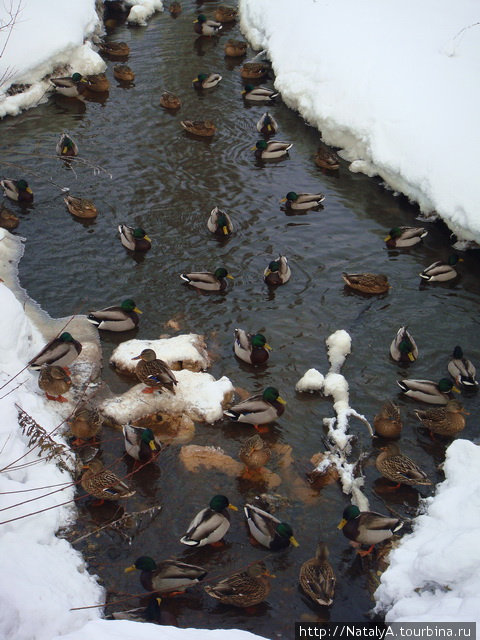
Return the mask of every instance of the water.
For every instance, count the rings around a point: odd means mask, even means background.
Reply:
[[[238,506],[264,488],[213,471],[188,474],[178,460],[179,446],[164,450],[156,467],[143,469],[131,479],[137,493],[128,503],[131,512],[161,503],[162,513],[129,544],[116,534],[92,537],[79,544],[92,568],[102,579],[113,601],[125,593],[143,593],[136,576],[122,571],[141,554],[160,559],[173,556],[208,567],[211,579],[263,557],[276,575],[269,598],[252,613],[218,604],[199,588],[162,603],[184,627],[244,628],[270,638],[292,637],[294,620],[362,620],[374,604],[368,588],[373,564],[358,559],[336,526],[348,499],[334,483],[315,493],[304,482],[311,454],[322,450],[323,418],[335,415],[329,398],[297,395],[293,386],[308,368],[329,369],[323,341],[336,329],[345,329],[352,335],[352,351],[342,371],[349,382],[351,405],[371,420],[385,399],[391,398],[400,404],[405,423],[400,445],[438,482],[445,444],[432,442],[419,430],[413,411],[417,403],[398,397],[396,380],[406,376],[436,380],[445,375],[450,352],[459,343],[474,362],[480,362],[480,346],[471,336],[478,330],[480,297],[478,253],[466,253],[458,281],[419,289],[418,272],[435,260],[447,258],[451,251],[448,232],[442,224],[426,223],[429,233],[423,244],[408,251],[388,251],[382,240],[392,226],[414,224],[418,209],[384,189],[378,180],[349,172],[345,162],[337,173],[324,173],[312,161],[320,136],[280,102],[271,108],[282,129],[276,138],[295,142],[288,159],[264,165],[256,163],[251,149],[258,137],[254,125],[266,107],[245,104],[241,97],[240,61],[224,58],[223,45],[228,37],[240,37],[238,26],[226,27],[220,39],[198,39],[191,25],[199,8],[211,16],[217,3],[184,2],[182,15],[173,20],[167,12],[154,17],[145,28],[118,27],[110,38],[130,43],[129,64],[137,75],[131,88],[120,87],[111,73],[115,62],[108,62],[109,94],[84,103],[52,97],[42,106],[0,124],[5,160],[21,164],[39,175],[25,174],[35,192],[35,205],[28,209],[10,206],[22,218],[18,233],[28,238],[19,273],[24,287],[53,317],[83,312],[132,298],[144,312],[136,338],[151,338],[167,332],[166,323],[173,318],[184,332],[203,333],[214,356],[211,374],[229,376],[235,385],[253,393],[273,384],[287,400],[287,411],[265,437],[270,443],[291,445],[294,463],[284,470],[277,455],[269,466],[284,479],[277,491],[289,501],[277,514],[291,523],[301,547],[274,554],[250,546],[241,513],[233,515],[225,549],[188,549],[178,542],[193,515],[220,491]],[[300,564],[313,555],[318,538],[327,540],[338,583],[335,601],[328,611],[311,605],[296,587]],[[417,506],[420,492],[410,487],[388,493],[371,460],[365,467],[366,489],[372,509],[386,513],[385,503],[406,516]],[[234,327],[263,332],[274,349],[267,367],[257,370],[238,362],[231,351]],[[213,270],[224,264],[236,279],[227,294],[201,296],[181,284],[178,273],[193,270]],[[194,443],[217,445],[236,458],[240,444],[254,430],[226,422],[197,426]],[[393,287],[385,297],[366,297],[344,290],[341,271],[386,273]],[[400,325],[408,324],[420,348],[420,359],[407,369],[389,360],[388,347]],[[132,258],[119,243],[116,227],[121,222],[145,228],[155,244],[147,256]],[[326,193],[323,211],[287,216],[278,201],[290,191]],[[75,195],[92,199],[101,213],[89,224],[76,220],[66,211],[59,189],[47,181],[48,176]],[[80,146],[81,156],[106,172],[75,164],[75,172],[52,155],[62,130],[68,130]],[[261,279],[264,268],[279,252],[288,256],[293,271],[290,283],[270,292]],[[227,209],[237,228],[232,238],[221,242],[206,231],[207,215],[214,205]],[[193,140],[179,126],[180,119],[213,119],[219,130],[212,140]],[[107,523],[116,507],[79,507],[79,528]],[[108,463],[122,454],[123,447],[119,433],[105,427],[102,458]],[[224,80],[211,92],[195,93],[191,80],[200,72],[219,72]],[[177,93],[184,103],[176,115],[157,106],[163,88]],[[364,425],[352,419],[350,430],[358,436],[354,456],[373,447]],[[118,376],[105,365],[102,376],[115,392],[125,391],[132,383]],[[476,438],[474,416],[480,402],[476,397],[462,399],[471,413],[463,436]],[[105,364],[117,343],[134,335],[103,334]],[[115,468],[121,476],[131,469],[123,460]],[[135,598],[114,608],[138,606]],[[20,177],[15,169],[4,169],[7,176]]]

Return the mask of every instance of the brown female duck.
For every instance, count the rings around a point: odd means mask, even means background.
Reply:
[[[155,351],[151,349],[144,349],[140,354],[131,360],[140,360],[136,367],[135,372],[139,380],[148,386],[141,391],[144,393],[152,393],[156,390],[162,391],[164,388],[175,394],[175,386],[178,382],[170,368],[163,360],[157,359]]]
[[[102,461],[95,459],[83,467],[86,469],[81,478],[81,486],[87,493],[98,499],[94,506],[101,506],[105,500],[110,501],[116,501],[121,499],[125,499],[135,494],[135,491],[130,489],[117,475],[110,470],[104,467]]]
[[[435,434],[446,437],[453,437],[464,429],[466,422],[463,414],[468,415],[470,414],[464,410],[462,403],[454,399],[450,399],[444,407],[433,408],[425,410],[414,410],[415,414],[425,428],[429,430],[431,436]]]
[[[218,582],[204,587],[205,591],[212,597],[220,601],[225,604],[243,608],[252,607],[264,601],[270,591],[270,586],[269,577],[275,577],[267,571],[264,561],[259,561],[249,566],[246,570],[237,572]]]
[[[317,545],[315,556],[302,564],[299,575],[299,583],[306,595],[315,603],[325,606],[330,606],[333,602],[336,579],[334,571],[331,565],[328,561],[329,554],[327,545],[321,541]]]
[[[400,487],[401,484],[410,485],[431,485],[432,483],[429,479],[424,471],[420,469],[416,463],[408,457],[402,454],[396,444],[392,443],[384,447],[376,459],[376,469],[387,479],[397,483],[396,488]]]
[[[64,398],[62,394],[68,392],[72,384],[71,378],[65,370],[60,366],[45,364],[41,366],[39,374],[38,383],[39,388],[45,392],[47,399],[59,402],[68,402],[67,398]]]

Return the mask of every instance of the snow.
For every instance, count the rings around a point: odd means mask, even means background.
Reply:
[[[273,11],[272,0],[239,0],[242,31],[256,49],[266,49],[275,73],[275,87],[286,104],[300,113],[307,122],[320,129],[324,142],[342,148],[340,155],[351,163],[351,170],[379,176],[396,192],[400,192],[417,202],[424,214],[437,213],[459,237],[480,242],[480,186],[476,176],[476,153],[480,140],[477,118],[480,90],[477,81],[480,56],[478,6],[473,0],[460,0],[454,4],[446,0],[424,0],[420,3],[409,0],[398,5],[375,0],[359,3],[354,0],[276,0]]]
[[[131,24],[136,24],[140,26],[146,26],[148,19],[157,11],[163,11],[163,3],[159,0],[130,0],[126,3],[132,6],[126,21]]]
[[[295,387],[297,392],[308,392],[312,393],[321,391],[323,389],[324,381],[324,376],[317,369],[311,368],[303,375],[301,379],[297,382]]]

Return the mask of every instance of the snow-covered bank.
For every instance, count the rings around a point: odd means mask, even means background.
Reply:
[[[476,175],[476,151],[480,142],[477,114],[480,95],[477,79],[480,56],[480,32],[477,3],[465,0],[452,4],[445,0],[424,0],[420,3],[410,0],[400,5],[371,0],[361,3],[349,0],[332,3],[326,0],[276,0],[273,8],[271,0],[239,0],[242,30],[256,49],[267,49],[276,76],[275,85],[287,105],[299,111],[306,121],[319,129],[326,143],[343,148],[341,155],[352,163],[351,169],[373,175],[378,174],[393,189],[418,202],[423,213],[437,212],[458,236],[480,242],[480,187]]]

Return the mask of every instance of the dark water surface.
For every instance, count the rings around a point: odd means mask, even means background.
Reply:
[[[419,289],[418,272],[435,260],[447,258],[451,250],[447,231],[442,224],[426,223],[429,233],[423,244],[408,251],[388,251],[382,240],[391,226],[414,224],[418,209],[384,189],[377,180],[350,173],[343,161],[339,172],[328,174],[315,166],[313,159],[320,135],[280,102],[270,108],[281,125],[278,139],[295,142],[289,158],[260,167],[250,150],[258,137],[254,125],[266,107],[242,102],[241,62],[223,57],[226,38],[241,36],[236,25],[214,40],[195,37],[192,23],[200,6],[210,17],[217,3],[183,2],[183,13],[175,20],[167,12],[155,16],[144,29],[119,26],[110,38],[129,42],[131,53],[128,63],[136,73],[135,86],[122,88],[113,77],[114,62],[107,62],[111,91],[102,100],[82,102],[51,98],[46,104],[0,124],[4,159],[21,163],[41,176],[26,175],[35,193],[35,205],[29,209],[11,206],[22,217],[18,233],[28,238],[20,270],[22,286],[54,317],[117,303],[130,296],[144,312],[136,338],[154,338],[166,332],[165,323],[174,317],[183,332],[203,333],[216,357],[210,373],[229,376],[235,385],[254,393],[274,384],[288,402],[286,412],[265,438],[292,447],[294,462],[288,469],[280,469],[277,457],[270,466],[284,478],[277,492],[289,500],[277,515],[291,523],[301,547],[273,554],[249,545],[241,512],[233,515],[225,549],[188,549],[178,542],[192,516],[217,492],[225,493],[237,507],[263,488],[212,471],[189,475],[178,460],[179,446],[164,451],[155,469],[144,469],[131,480],[138,493],[129,502],[130,511],[161,503],[161,515],[129,546],[114,534],[90,540],[83,549],[114,600],[121,593],[142,593],[137,577],[122,570],[143,553],[159,560],[173,555],[209,568],[211,578],[267,556],[267,565],[276,576],[268,599],[252,613],[218,604],[199,588],[163,603],[183,627],[244,628],[267,637],[293,637],[293,620],[363,620],[374,603],[368,590],[370,560],[360,561],[336,527],[348,498],[335,483],[315,494],[304,481],[311,454],[324,450],[322,418],[334,416],[331,399],[295,394],[294,385],[308,368],[329,369],[323,341],[336,329],[346,329],[352,337],[352,351],[342,371],[349,383],[351,405],[370,420],[388,397],[400,403],[405,424],[400,444],[437,482],[443,478],[437,466],[443,459],[445,444],[432,442],[419,429],[413,411],[419,404],[398,396],[396,380],[402,377],[441,379],[454,346],[459,343],[474,362],[480,363],[479,324],[480,293],[478,253],[466,253],[458,281]],[[300,564],[313,555],[318,538],[327,540],[338,581],[335,603],[329,610],[312,606],[296,587]],[[231,351],[234,327],[264,332],[273,348],[268,366],[258,371],[238,362]],[[177,274],[191,270],[213,270],[223,264],[235,277],[233,289],[224,295],[201,296],[183,286]],[[366,466],[366,492],[375,511],[387,512],[374,490],[399,513],[410,516],[421,494],[408,486],[395,493],[384,493],[372,462]],[[217,445],[236,458],[240,442],[254,430],[227,422],[197,426],[194,443]],[[386,296],[368,298],[344,290],[341,271],[387,273],[393,287]],[[399,326],[408,324],[420,348],[420,359],[407,369],[389,360],[389,345]],[[69,131],[80,146],[81,156],[106,169],[112,176],[75,164],[75,173],[52,156],[61,130]],[[115,228],[121,222],[144,227],[155,243],[145,258],[132,258],[121,245]],[[45,177],[96,203],[101,213],[93,223],[83,224],[66,212],[60,192]],[[326,193],[323,211],[287,216],[278,201],[290,190]],[[280,252],[288,256],[293,271],[290,283],[270,292],[261,279],[264,267]],[[205,227],[208,214],[215,204],[230,212],[237,232],[225,243],[211,236]],[[179,126],[180,119],[213,119],[219,131],[211,141],[191,139]],[[200,72],[219,72],[224,78],[216,89],[199,95],[191,88],[191,80]],[[119,433],[104,429],[104,460],[112,460],[123,451]],[[463,398],[469,412],[465,438],[476,438],[479,399]],[[184,104],[174,115],[158,106],[163,88],[177,93]],[[362,423],[351,420],[351,431],[359,435],[354,455],[373,446]],[[80,520],[101,525],[112,511],[80,507]],[[124,391],[131,385],[105,366],[104,378],[115,392]],[[103,334],[105,363],[115,345],[130,335]],[[128,466],[122,461],[116,471],[125,475]],[[4,175],[20,177],[13,168]],[[136,599],[116,609],[136,605]]]

